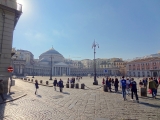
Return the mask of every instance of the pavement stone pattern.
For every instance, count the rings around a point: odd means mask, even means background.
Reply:
[[[157,99],[153,99],[149,93],[148,97],[139,97],[140,104],[135,101],[131,101],[129,96],[127,96],[127,101],[123,101],[122,97],[121,92],[117,93],[111,92],[104,92],[102,88],[94,90],[88,89],[82,90],[84,89],[80,89],[64,88],[62,93],[60,93],[58,87],[56,92],[53,87],[39,86],[38,95],[34,95],[35,89],[34,84],[29,83],[22,80],[17,79],[15,84],[19,87],[20,91],[23,91],[28,95],[12,102],[4,104],[0,104],[0,119],[7,120],[160,120],[160,89],[158,89],[158,94]],[[89,87],[95,89],[101,86],[93,86],[93,78],[85,77],[81,80],[81,83],[85,83]],[[61,77],[64,82],[66,82],[68,77]],[[43,77],[44,80],[48,80],[50,77]],[[98,78],[100,83],[103,78]],[[57,77],[58,81],[60,77]],[[54,81],[50,81],[51,83]]]

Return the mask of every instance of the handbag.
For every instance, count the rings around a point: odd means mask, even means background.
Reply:
[[[152,94],[152,90],[150,88],[148,91],[149,94]]]

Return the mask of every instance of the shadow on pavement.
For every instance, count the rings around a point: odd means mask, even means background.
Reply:
[[[144,99],[153,99],[154,101],[154,98],[152,97],[148,97],[150,96],[144,97],[140,96],[139,98]],[[156,98],[155,100],[160,100],[160,98]]]
[[[37,95],[37,97],[42,98],[42,96],[41,95]]]
[[[160,108],[160,105],[151,104],[143,102],[138,103],[141,104],[142,104],[147,106],[156,108]]]
[[[61,93],[66,94],[70,95],[71,94],[67,92],[63,92]]]

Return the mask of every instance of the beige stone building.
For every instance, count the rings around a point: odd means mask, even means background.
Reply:
[[[4,85],[6,94],[8,91],[8,80],[10,76],[10,73],[8,73],[7,68],[10,66],[11,60],[12,43],[13,37],[13,32],[18,21],[22,12],[22,5],[19,4],[15,1],[17,0],[0,0],[0,45],[1,43],[0,48],[0,78],[4,80]]]

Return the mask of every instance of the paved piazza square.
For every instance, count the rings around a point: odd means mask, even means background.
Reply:
[[[39,84],[38,95],[34,95],[35,89],[34,83],[25,82],[24,80],[16,79],[15,78],[16,86],[13,87],[18,87],[22,91],[28,95],[12,102],[4,104],[0,104],[0,119],[9,120],[160,120],[160,89],[158,89],[158,94],[156,99],[151,98],[151,94],[148,94],[148,97],[139,97],[140,104],[135,101],[131,101],[129,96],[127,96],[127,101],[123,101],[121,93],[121,89],[118,93],[110,92],[104,92],[101,86],[103,77],[98,78],[99,85],[93,87],[93,78],[87,77],[83,77],[79,83],[83,83],[91,89],[85,88],[87,89],[78,89],[68,88],[64,87],[63,92],[64,93],[60,93],[58,87],[56,92],[53,87],[49,87],[40,85]],[[49,79],[49,77],[40,77],[35,76],[34,80],[38,80],[49,81],[51,85],[54,81]],[[55,77],[59,80],[61,78],[64,82],[65,86],[68,76],[64,77]]]

